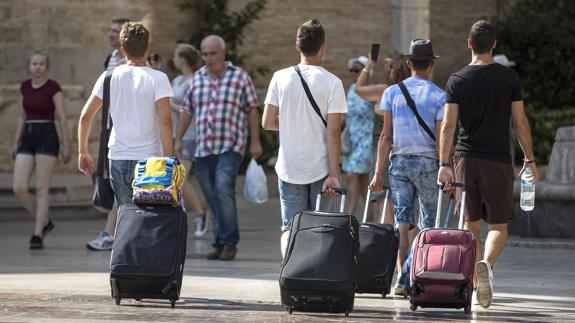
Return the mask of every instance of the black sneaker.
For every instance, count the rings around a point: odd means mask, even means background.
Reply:
[[[31,239],[30,240],[30,249],[43,249],[43,243],[42,238],[36,235],[32,235]]]
[[[43,237],[45,238],[49,232],[50,233],[55,227],[55,226],[51,220],[50,219],[48,223],[43,229]]]

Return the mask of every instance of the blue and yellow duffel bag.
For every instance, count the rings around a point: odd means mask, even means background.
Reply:
[[[133,203],[138,204],[169,205],[183,205],[182,192],[182,187],[186,170],[182,164],[176,159],[169,157],[151,157],[147,159],[138,161],[135,168],[135,177],[132,184],[133,190]]]

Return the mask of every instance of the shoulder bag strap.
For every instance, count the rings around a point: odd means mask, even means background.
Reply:
[[[305,92],[314,110],[321,119],[325,127],[326,126],[327,128],[327,123],[323,116],[322,115],[320,110],[316,102],[313,97],[308,85],[305,81],[297,64],[294,68],[299,76]]]
[[[110,93],[110,86],[111,78],[113,70],[109,70],[104,78],[103,91],[101,125],[100,141],[99,146],[99,151],[97,167],[96,174],[99,176],[104,176],[104,170],[106,166],[108,160],[107,156],[108,152],[108,143],[111,130],[112,126],[112,121],[109,115]]]
[[[398,84],[406,100],[408,105],[416,117],[417,120],[420,125],[427,134],[436,142],[436,138],[432,131],[419,114],[416,108],[415,104],[410,95],[404,83],[403,82],[399,82]]]

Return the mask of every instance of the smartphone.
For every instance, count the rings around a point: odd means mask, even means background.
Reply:
[[[373,43],[371,49],[371,58],[373,61],[377,61],[378,59],[379,52],[380,48],[380,44],[378,43]]]

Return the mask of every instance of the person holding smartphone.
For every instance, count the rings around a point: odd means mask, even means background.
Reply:
[[[349,197],[348,212],[353,215],[357,207],[359,197],[366,195],[369,182],[369,178],[370,162],[372,158],[372,136],[374,121],[374,113],[373,104],[365,100],[356,94],[355,90],[357,78],[368,62],[368,58],[364,56],[351,58],[348,62],[348,67],[354,81],[349,88],[347,94],[347,100],[348,112],[345,118],[346,128],[349,134],[350,148],[349,154],[345,155],[342,161],[342,171],[345,172],[345,179]]]

